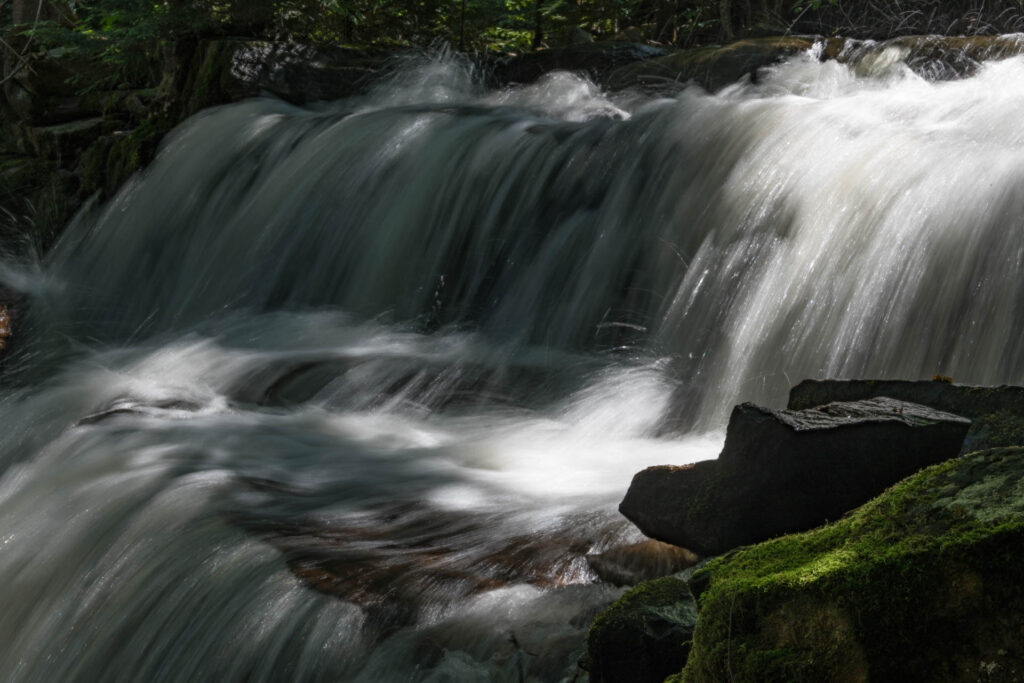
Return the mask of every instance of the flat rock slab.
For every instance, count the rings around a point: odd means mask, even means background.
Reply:
[[[972,424],[963,443],[961,454],[992,448],[1024,444],[1024,387],[1007,385],[999,386],[977,386],[956,384],[943,381],[881,380],[805,380],[790,390],[788,409],[799,410],[836,401],[858,401],[874,397],[884,396],[925,405],[973,419]]]
[[[800,410],[837,401],[859,401],[870,398],[884,396],[928,406],[972,418],[985,414],[1005,410],[1024,413],[1024,386],[977,386],[956,384],[942,381],[882,380],[804,380],[790,390],[787,408],[791,410]]]
[[[893,484],[924,467],[956,457],[971,423],[968,419],[925,406],[883,397],[853,402],[838,402],[806,410],[772,410],[749,404],[737,405],[730,418],[725,445],[719,459],[681,467],[659,465],[636,474],[619,510],[650,537],[693,550],[702,555],[717,555],[736,547],[755,543],[783,534],[807,530],[836,519],[874,497]]]

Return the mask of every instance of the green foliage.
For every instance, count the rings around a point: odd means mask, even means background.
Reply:
[[[1002,410],[993,413],[989,413],[973,419],[969,436],[973,450],[1019,445],[1024,445],[1024,418],[1012,411]]]
[[[297,40],[319,44],[421,46],[442,42],[462,50],[517,52],[540,46],[560,46],[580,37],[581,29],[598,40],[627,36],[632,40],[649,40],[685,47],[717,43],[726,38],[784,33],[835,34],[880,38],[916,33],[986,33],[1024,30],[1024,0],[976,0],[861,3],[850,0],[46,0],[62,7],[63,22],[45,21],[18,31],[32,40],[33,47],[60,48],[82,60],[100,63],[99,77],[78,85],[88,89],[155,86],[161,43],[190,36],[222,34]],[[10,2],[0,1],[0,9],[10,12]]]
[[[20,31],[21,35],[32,39],[35,45],[48,50],[58,49],[75,59],[97,65],[77,85],[84,91],[121,87],[144,87],[154,85],[159,77],[159,45],[165,41],[206,32],[216,25],[216,5],[199,2],[165,2],[157,0],[93,0],[89,2],[72,3],[74,23],[43,21]]]
[[[425,45],[441,41],[469,50],[522,50],[531,47],[539,31],[546,44],[563,44],[574,27],[580,27],[598,37],[610,37],[623,28],[646,21],[656,4],[646,0],[235,0],[82,0],[68,3],[74,23],[43,22],[21,31],[42,46],[70,48],[90,57],[98,56],[111,70],[108,79],[138,78],[151,69],[154,56],[153,46],[165,40],[211,33],[235,33],[260,37],[294,39],[326,44],[351,44]]]

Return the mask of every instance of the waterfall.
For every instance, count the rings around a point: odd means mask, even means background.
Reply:
[[[415,63],[361,97],[304,108],[264,98],[201,112],[168,137],[155,163],[104,206],[82,213],[38,269],[7,263],[1,276],[30,295],[31,304],[0,402],[0,676],[10,681],[175,680],[574,680],[588,619],[622,591],[597,582],[584,556],[641,538],[614,510],[633,473],[646,466],[715,457],[729,408],[743,399],[779,406],[791,384],[808,377],[926,378],[938,373],[975,383],[1023,383],[1024,205],[1024,57],[992,62],[962,81],[929,82],[895,61],[857,70],[807,54],[712,94],[691,85],[672,98],[605,92],[582,77],[557,72],[532,85],[488,92],[458,58]]]

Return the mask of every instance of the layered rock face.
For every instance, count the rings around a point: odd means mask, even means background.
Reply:
[[[800,410],[834,401],[856,401],[879,396],[885,396],[926,405],[945,411],[971,418],[972,424],[961,449],[961,454],[990,448],[1024,444],[1024,386],[972,386],[943,381],[876,380],[805,380],[791,389],[788,404],[790,410]]]
[[[701,555],[717,555],[738,546],[764,541],[778,535],[809,529],[836,519],[882,492],[885,488],[926,466],[957,456],[971,421],[927,407],[883,397],[854,402],[838,402],[812,409],[775,411],[749,404],[737,405],[730,419],[725,446],[719,459],[683,467],[655,466],[636,474],[619,510],[648,536],[691,549]]]

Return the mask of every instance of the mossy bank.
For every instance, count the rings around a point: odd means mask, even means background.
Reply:
[[[853,681],[876,680],[923,681],[1010,681],[1024,678],[1024,591],[1019,578],[1024,551],[1024,448],[1014,447],[976,453],[932,467],[904,481],[836,523],[805,533],[787,536],[736,551],[711,562],[702,574],[706,587],[699,596],[700,614],[686,668],[672,679],[678,681]]]

